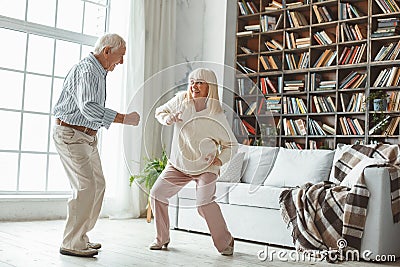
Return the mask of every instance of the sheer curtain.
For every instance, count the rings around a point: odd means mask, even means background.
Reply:
[[[129,187],[129,177],[131,173],[138,173],[142,167],[142,162],[145,157],[160,155],[161,149],[160,132],[161,126],[154,120],[154,109],[156,101],[163,92],[162,79],[173,79],[173,76],[164,77],[155,84],[150,79],[153,75],[175,63],[175,24],[176,0],[140,0],[130,1],[124,0],[125,8],[130,8],[126,23],[127,27],[124,37],[127,42],[127,52],[124,60],[120,98],[121,112],[128,112],[137,111],[141,116],[141,121],[138,127],[126,126],[115,127],[110,131],[103,131],[102,150],[103,167],[107,181],[107,187],[103,214],[115,219],[136,218],[144,214],[147,202],[147,194],[135,184]],[[121,20],[118,8],[111,11],[110,18]]]

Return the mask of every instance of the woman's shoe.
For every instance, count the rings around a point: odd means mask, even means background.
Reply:
[[[159,244],[155,241],[151,244],[149,245],[149,249],[152,250],[161,250],[163,248],[167,248],[170,241],[168,240],[167,242],[163,244]]]
[[[221,254],[222,255],[226,256],[230,256],[233,255],[234,249],[234,240],[233,237],[230,243],[227,248],[222,251]]]

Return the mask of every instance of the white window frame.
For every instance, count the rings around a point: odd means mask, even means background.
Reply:
[[[0,152],[9,153],[18,153],[17,187],[15,191],[0,191],[0,195],[53,195],[70,194],[69,191],[62,192],[56,191],[48,191],[49,167],[49,156],[58,154],[50,151],[51,134],[51,127],[48,127],[48,137],[47,152],[25,151],[21,149],[22,141],[23,116],[21,116],[19,145],[18,150],[5,150],[0,148]],[[22,20],[0,15],[0,28],[22,32],[28,34],[27,41],[26,39],[25,55],[28,56],[27,52],[29,40],[29,34],[37,35],[54,39],[53,70],[51,75],[39,74],[26,71],[27,66],[25,57],[25,63],[24,70],[18,70],[2,67],[0,69],[1,70],[23,73],[26,80],[26,74],[32,74],[53,78],[65,78],[54,75],[55,60],[56,54],[56,40],[60,40],[80,44],[80,56],[82,59],[82,45],[93,47],[98,37],[56,28],[27,21],[28,4],[29,0],[26,0],[25,20]],[[45,191],[19,191],[21,167],[21,153],[40,154],[47,156],[46,171],[46,187]],[[21,110],[5,108],[0,106],[0,111],[8,111],[33,114],[48,115],[49,119],[49,126],[51,123],[52,113],[26,111],[22,108]],[[100,6],[106,7],[106,15],[104,28],[107,33],[109,25],[110,3],[111,0],[106,0],[106,4]],[[54,84],[52,81],[50,102],[52,102],[54,89]],[[55,15],[57,18],[58,6],[58,0],[53,0],[57,2],[55,8],[56,10]],[[99,4],[94,1],[86,0],[82,0],[83,2],[88,3]],[[85,18],[85,12],[83,12],[82,23],[82,30]],[[24,82],[23,93],[23,102],[25,97],[25,81]],[[54,103],[50,103],[53,108]]]

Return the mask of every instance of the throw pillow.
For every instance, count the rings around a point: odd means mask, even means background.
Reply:
[[[294,187],[299,186],[308,182],[315,183],[313,184],[323,181],[328,180],[333,160],[334,151],[330,150],[298,150],[281,148],[278,154],[274,165],[270,173],[264,183],[264,185],[283,187]]]
[[[243,171],[242,182],[254,185],[262,185],[271,170],[279,150],[279,147],[271,147],[251,146],[241,145],[238,150],[242,152],[245,151],[245,156],[243,166]]]
[[[217,180],[217,181],[222,182],[228,182],[235,183],[240,182],[241,176],[241,171],[243,163],[243,161],[245,153],[241,152],[239,152],[234,155],[230,161],[223,165],[220,169],[220,175]]]

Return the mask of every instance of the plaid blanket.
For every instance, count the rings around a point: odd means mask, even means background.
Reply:
[[[338,249],[338,240],[344,238],[347,242],[347,249],[355,249],[360,250],[362,236],[365,224],[368,201],[370,195],[364,179],[363,172],[367,166],[378,165],[390,166],[391,192],[393,220],[397,223],[400,219],[400,171],[398,167],[399,146],[395,145],[376,144],[367,146],[359,145],[354,145],[347,149],[335,164],[334,171],[335,182],[324,182],[316,184],[307,183],[299,188],[284,190],[280,196],[281,213],[284,221],[292,230],[293,242],[298,250],[327,250]]]

